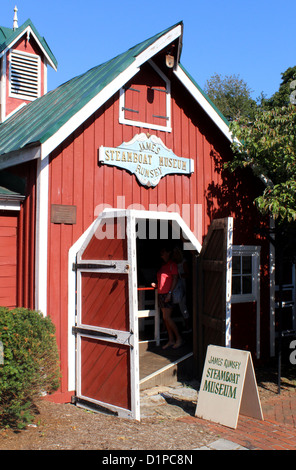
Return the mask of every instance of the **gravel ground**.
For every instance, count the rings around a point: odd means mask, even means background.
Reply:
[[[198,383],[185,384],[178,383],[171,387],[158,387],[141,392],[141,422],[130,420],[99,413],[90,412],[71,404],[56,404],[43,400],[36,403],[38,411],[34,423],[24,430],[17,432],[5,429],[0,430],[0,450],[147,450],[192,450],[206,445],[220,438],[205,426],[182,422],[179,418],[186,416],[194,416],[198,394]],[[260,384],[257,377],[260,398],[262,403],[277,393],[276,377],[269,370],[260,375]],[[284,388],[295,387],[295,370],[293,378],[284,379]]]

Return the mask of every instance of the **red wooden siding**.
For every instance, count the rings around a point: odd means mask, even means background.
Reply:
[[[19,220],[17,236],[18,253],[17,258],[17,306],[33,309],[35,308],[35,242],[36,200],[36,161],[33,161],[14,167],[13,172],[18,176],[25,179],[26,184],[25,193],[25,199],[21,204],[21,208],[19,214]]]
[[[26,179],[26,198],[21,204],[20,211],[12,212],[13,211],[6,212],[0,211],[0,305],[12,307],[23,307],[33,309],[35,306],[35,210],[36,196],[35,192],[36,188],[36,162],[32,161],[14,168],[14,174]]]
[[[35,232],[36,210],[36,161],[32,161],[25,164],[17,166],[15,170],[19,176],[24,177],[26,181],[26,197],[21,206],[18,239],[18,245],[19,249],[18,256],[18,306],[34,309],[35,307]]]
[[[17,306],[17,240],[18,218],[18,212],[6,211],[0,211],[0,305],[13,308]]]
[[[223,170],[223,163],[230,158],[230,145],[215,124],[211,122],[203,110],[192,100],[191,96],[172,74],[171,79],[172,132],[157,131],[119,124],[119,92],[91,117],[50,155],[49,214],[51,204],[77,205],[77,221],[75,225],[61,225],[49,223],[48,252],[49,256],[48,271],[48,312],[55,322],[63,372],[62,390],[67,391],[67,346],[68,282],[68,251],[101,211],[104,206],[124,208],[138,207],[148,210],[178,210],[193,232],[199,223],[201,235],[206,234],[211,220],[216,217],[221,217],[239,214],[233,226],[244,227],[233,240],[237,244],[244,243],[246,239],[254,240],[252,225],[244,222],[246,213],[252,217],[253,205],[249,198],[240,196],[247,195],[250,188],[239,179]],[[195,171],[191,176],[170,175],[163,178],[157,186],[148,188],[140,185],[134,176],[126,171],[105,165],[98,165],[98,150],[101,145],[115,147],[132,139],[134,135],[142,132],[156,135],[178,156],[194,159]],[[145,82],[142,70],[136,80]],[[183,210],[190,215],[190,220],[184,216]],[[193,219],[198,212],[201,217],[197,220]],[[197,211],[197,204],[201,205],[201,211]]]

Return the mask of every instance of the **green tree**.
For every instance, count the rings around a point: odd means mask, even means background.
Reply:
[[[234,139],[233,147],[234,153],[234,160],[228,165],[232,170],[238,167],[251,167],[254,173],[265,182],[265,190],[255,201],[259,210],[264,214],[270,214],[281,223],[288,223],[296,221],[296,107],[291,104],[284,107],[275,107],[269,110],[258,109],[252,123],[247,119],[243,119],[233,122],[230,126]]]
[[[254,173],[264,181],[265,185],[264,192],[254,201],[262,214],[271,215],[275,221],[275,226],[272,232],[266,231],[264,235],[274,244],[276,250],[279,289],[278,364],[278,390],[280,394],[281,384],[282,325],[283,283],[283,267],[285,258],[292,262],[296,257],[295,239],[296,235],[296,110],[295,105],[289,104],[285,106],[265,106],[257,109],[253,123],[245,118],[230,124],[234,139],[233,147],[234,153],[234,159],[228,166],[233,170],[239,167],[251,167]],[[274,95],[274,103],[288,102],[286,95],[292,92],[285,88],[285,92]]]
[[[256,101],[252,99],[251,95],[252,91],[247,85],[246,82],[237,75],[230,75],[222,77],[218,74],[214,74],[210,79],[206,81],[205,87],[205,91],[215,105],[230,122],[242,118],[246,118],[252,120],[257,107]]]
[[[291,84],[296,78],[296,66],[292,67],[289,67],[285,72],[281,74],[282,76],[282,80],[278,90],[268,99],[263,99],[262,104],[267,109],[272,109],[276,107],[288,106],[290,104],[291,92]]]

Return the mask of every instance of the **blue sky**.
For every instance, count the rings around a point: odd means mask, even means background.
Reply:
[[[281,74],[289,67],[296,65],[296,4],[295,0],[163,0],[150,0],[145,2],[129,0],[52,0],[45,2],[34,0],[1,0],[1,26],[12,27],[15,3],[18,8],[19,26],[30,18],[39,32],[47,41],[58,61],[58,72],[48,71],[48,86],[49,90],[128,49],[134,45],[175,24],[180,21],[184,21],[183,49],[180,61],[203,89],[207,79],[216,73],[223,76],[235,74],[245,81],[253,92],[254,99],[262,92],[268,97],[277,90],[281,81]]]

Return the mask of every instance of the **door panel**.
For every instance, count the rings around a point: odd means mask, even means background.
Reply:
[[[84,397],[90,397],[94,400],[104,403],[109,403],[122,408],[131,409],[130,379],[129,366],[130,359],[128,346],[113,344],[98,340],[96,338],[82,337],[81,342],[81,392]]]
[[[102,213],[91,227],[80,250],[78,251],[74,265],[76,273],[77,307],[76,324],[73,330],[76,334],[76,400],[78,405],[90,408],[98,406],[112,411],[121,416],[140,419],[139,365],[138,305],[137,290],[137,248],[136,244],[137,232],[136,227],[140,220],[168,221],[176,223],[176,227],[182,230],[182,236],[191,249],[199,252],[201,245],[178,214],[169,213],[113,209]],[[112,238],[103,237],[104,231]]]
[[[101,213],[77,256],[76,268],[77,276],[77,323],[74,329],[77,336],[77,344],[76,401],[78,405],[90,408],[103,407],[123,417],[131,417],[136,419],[140,418],[139,401],[138,326],[135,312],[136,300],[136,284],[135,280],[136,266],[136,257],[131,255],[135,238],[135,221],[128,217],[117,217],[110,213]],[[106,239],[102,238],[105,232]]]
[[[81,254],[81,260],[110,260],[115,259],[120,260],[127,259],[127,237],[125,236],[126,232],[126,222],[124,218],[118,218],[110,219],[102,218],[98,223],[95,228],[94,234]]]
[[[230,336],[231,290],[232,265],[231,256],[233,228],[233,219],[231,218],[213,220],[203,244],[199,260],[199,353],[200,367],[202,367],[208,345],[211,344],[222,346],[230,346],[231,334]]]
[[[111,274],[92,272],[81,272],[81,285],[82,299],[81,310],[81,323],[86,325],[97,326],[125,331],[129,331],[128,290],[128,276],[125,274]]]

